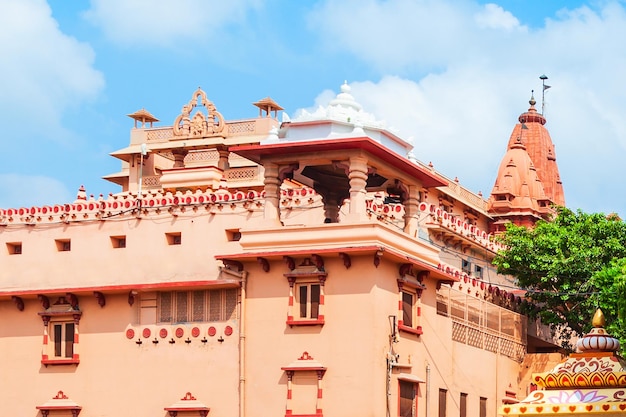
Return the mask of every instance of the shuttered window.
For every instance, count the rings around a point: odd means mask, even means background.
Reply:
[[[74,323],[55,323],[52,325],[53,329],[54,357],[57,358],[72,358],[74,351],[74,332],[75,330]]]
[[[319,284],[307,283],[297,284],[297,298],[296,300],[299,306],[300,318],[318,319],[319,315],[320,295],[321,293]]]
[[[227,321],[236,318],[237,293],[237,289],[221,289],[217,290],[199,290],[193,291],[159,292],[157,299],[158,323],[166,323],[205,322]]]

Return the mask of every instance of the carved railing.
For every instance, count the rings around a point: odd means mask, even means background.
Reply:
[[[173,127],[166,127],[164,128],[154,128],[146,130],[146,138],[147,142],[164,141],[168,140],[173,137]]]
[[[487,211],[488,206],[486,201],[481,197],[468,190],[457,183],[453,181],[449,181],[448,188],[453,194],[471,204],[484,211]]]
[[[200,162],[219,161],[219,152],[216,150],[207,150],[205,151],[198,151],[190,152],[185,156],[184,161],[185,164],[191,164]]]
[[[229,136],[233,136],[251,134],[255,133],[256,127],[256,122],[253,120],[246,120],[248,121],[231,122],[226,124],[227,130]]]
[[[452,325],[453,325],[452,339],[457,342],[463,343],[474,347],[501,354],[521,363],[526,352],[526,346],[518,341],[512,340],[497,334],[491,333],[462,322],[453,319]]]
[[[247,121],[227,122],[226,125],[226,135],[230,136],[234,136],[254,134],[256,130],[256,120],[245,120]],[[169,140],[174,137],[173,127],[169,126],[169,127],[153,128],[145,129],[147,142],[163,142]]]
[[[239,168],[232,168],[226,171],[225,175],[228,182],[249,181],[260,180],[259,175],[259,167],[241,167]]]
[[[429,224],[433,227],[442,227],[461,236],[495,252],[504,248],[504,246],[497,242],[493,236],[475,225],[470,224],[459,216],[452,215],[443,210],[436,205],[423,202],[419,204],[419,212],[430,217],[426,222],[427,226]]]
[[[161,188],[160,177],[161,176],[144,176],[142,179],[142,186],[146,188],[146,189]]]
[[[442,287],[437,293],[437,314],[452,318],[452,339],[457,342],[503,355],[517,361],[521,361],[526,351],[527,320],[525,316],[456,290]]]

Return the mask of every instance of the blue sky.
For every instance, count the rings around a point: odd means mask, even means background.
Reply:
[[[568,206],[591,212],[617,212],[626,217],[626,195],[624,188],[626,145],[626,48],[626,3],[619,1],[337,0],[303,1],[109,0],[0,0],[0,116],[3,163],[0,167],[0,208],[72,202],[81,183],[93,195],[119,192],[119,187],[100,178],[120,169],[120,162],[107,154],[128,144],[132,121],[126,115],[144,107],[161,120],[160,125],[171,125],[196,88],[200,85],[227,120],[255,117],[258,110],[250,103],[270,95],[292,116],[300,109],[324,105],[347,79],[357,100],[402,137],[413,142],[415,156],[475,192],[489,193],[516,118],[528,108],[531,89],[540,103],[541,73],[549,76],[545,113],[556,152]]]

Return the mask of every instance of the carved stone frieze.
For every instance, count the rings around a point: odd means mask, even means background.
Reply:
[[[193,94],[191,100],[182,107],[181,114],[176,118],[173,128],[173,134],[175,138],[198,138],[216,136],[224,130],[225,124],[223,117],[216,109],[215,105],[208,99],[204,91],[199,88]],[[206,115],[198,109],[192,116],[193,109],[199,106],[204,107],[206,111]]]

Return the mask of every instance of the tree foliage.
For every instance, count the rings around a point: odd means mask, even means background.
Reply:
[[[606,318],[608,330],[622,341],[626,341],[626,331],[624,313],[626,290],[626,224],[616,216],[607,216],[601,213],[589,214],[558,207],[556,216],[550,221],[540,221],[531,229],[510,224],[499,239],[508,249],[499,252],[494,261],[499,273],[515,276],[518,286],[527,291],[526,296],[530,302],[526,312],[533,318],[539,317],[543,322],[561,330],[561,341],[565,347],[570,338],[569,330],[581,336],[590,330],[592,317],[597,307],[602,308]]]

